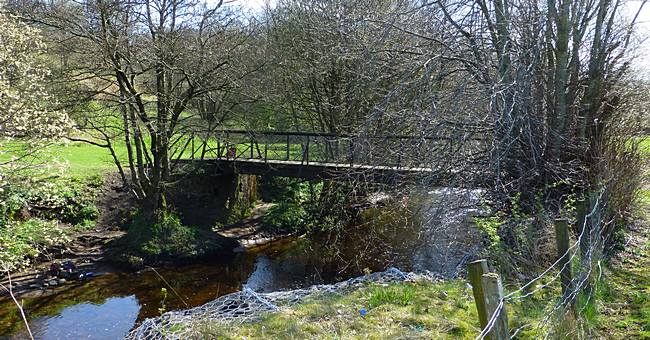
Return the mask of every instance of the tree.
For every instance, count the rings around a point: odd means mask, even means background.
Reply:
[[[20,155],[19,151],[26,151],[30,152],[36,150],[34,143],[55,139],[63,135],[69,126],[68,118],[64,112],[51,109],[55,101],[48,92],[47,84],[50,73],[43,63],[41,58],[45,50],[45,46],[37,30],[21,22],[14,17],[0,12],[0,70],[0,147],[6,148],[10,146],[13,156]],[[9,146],[5,142],[19,138],[21,143],[14,143]]]
[[[81,85],[86,98],[103,104],[98,110],[77,116],[78,128],[92,138],[79,138],[110,149],[121,176],[142,204],[143,212],[153,217],[167,209],[166,192],[171,179],[174,158],[179,157],[187,146],[189,135],[212,131],[215,126],[210,119],[215,113],[206,114],[205,105],[196,104],[207,99],[220,98],[237,88],[237,82],[250,73],[252,68],[238,63],[238,57],[247,52],[244,45],[248,35],[244,22],[240,20],[236,9],[220,1],[211,5],[200,1],[186,0],[162,0],[131,2],[98,0],[79,3],[59,2],[40,3],[31,15],[35,21],[59,33],[57,44],[75,45],[75,59],[68,62],[64,73],[67,80]],[[115,142],[124,145],[127,153],[125,166],[116,151]]]
[[[267,93],[267,99],[275,103],[274,107],[285,116],[291,117],[290,124],[283,129],[307,130],[336,133],[356,133],[366,119],[393,89],[399,85],[407,69],[403,64],[411,60],[408,35],[401,34],[391,27],[394,19],[391,15],[394,11],[407,10],[412,7],[407,2],[378,0],[374,1],[327,1],[313,0],[305,1],[283,0],[267,13],[267,46],[271,61],[265,70],[270,76],[266,85],[274,90]]]

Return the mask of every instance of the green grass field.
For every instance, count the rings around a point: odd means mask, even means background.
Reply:
[[[21,163],[29,163],[33,165],[37,168],[44,169],[48,172],[73,176],[90,176],[112,171],[115,169],[115,165],[108,149],[81,142],[73,142],[71,143],[51,144],[32,156],[21,159]],[[6,162],[19,153],[11,150],[16,150],[16,142],[4,150],[0,155],[0,162]],[[122,147],[115,150],[123,160],[126,154],[125,147]]]
[[[91,176],[107,172],[116,171],[116,165],[108,149],[83,142],[72,142],[68,143],[56,143],[45,147],[34,157],[28,157],[22,160],[23,163],[30,163],[48,172],[72,176]],[[19,142],[10,142],[0,149],[0,162],[7,162],[13,157],[17,156],[18,152],[13,150],[27,149]],[[281,143],[268,144],[266,154],[269,159],[282,160],[286,159],[286,143]],[[231,144],[236,147],[238,158],[250,158],[250,142]],[[125,143],[115,142],[114,146],[116,154],[125,167],[127,160],[127,153]],[[299,143],[290,144],[290,160],[302,160],[302,147]],[[210,141],[207,146],[209,150],[206,154],[205,158],[212,158],[217,157],[218,146],[216,141]],[[253,158],[260,158],[264,156],[264,144],[259,143],[253,150]],[[309,152],[312,160],[316,159],[325,152],[320,148],[312,146]],[[190,145],[182,154],[182,158],[190,158],[192,153]],[[194,151],[195,157],[199,157],[201,153],[200,147],[197,143]],[[225,157],[227,152],[223,145],[219,144],[221,156]],[[174,158],[179,156],[175,153]],[[182,143],[177,143],[182,147]]]

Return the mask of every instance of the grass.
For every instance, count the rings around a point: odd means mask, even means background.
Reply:
[[[45,147],[38,153],[38,157],[29,157],[24,159],[23,163],[30,162],[35,164],[40,168],[45,168],[48,172],[53,173],[81,177],[96,175],[116,170],[113,158],[108,149],[83,142],[72,142],[68,143],[54,143]],[[20,142],[11,142],[0,146],[0,163],[9,161],[13,157],[17,155],[19,150],[28,148]],[[269,159],[284,160],[286,156],[286,143],[275,143],[268,146],[267,155]],[[116,154],[124,167],[127,161],[127,152],[125,144],[121,141],[114,141],[114,146]],[[238,158],[250,158],[250,142],[235,144]],[[289,156],[291,160],[302,160],[302,150],[300,144],[291,144]],[[217,157],[217,141],[211,141],[208,146],[213,151],[206,153],[206,158]],[[264,144],[259,144],[259,155],[257,149],[254,150],[254,159],[264,155]],[[311,149],[310,154],[310,159],[316,159],[324,151]],[[183,154],[183,158],[190,158],[192,151],[188,148]],[[199,145],[196,145],[196,158],[200,155]],[[226,157],[226,150],[222,148],[221,153],[222,157]]]
[[[643,155],[650,156],[650,136],[645,136],[641,138],[639,138],[639,142],[638,146],[639,150]]]
[[[184,338],[197,339],[210,338],[215,339],[473,339],[481,332],[471,288],[463,279],[433,282],[424,281],[384,284],[372,283],[350,293],[316,293],[300,304],[272,313],[263,314],[259,320],[240,324],[196,319],[187,324],[172,325],[169,331],[178,330]],[[510,326],[512,330],[522,327],[523,331],[518,333],[518,338],[536,339],[546,334],[549,328],[536,328],[536,324],[549,312],[557,298],[559,291],[558,287],[541,294],[537,294],[519,301],[515,300],[507,306]]]
[[[629,245],[624,253],[620,255],[616,264],[608,267],[605,271],[605,276],[600,282],[599,290],[602,297],[602,303],[598,306],[600,311],[599,319],[602,334],[610,334],[613,339],[630,339],[635,338],[650,339],[650,271],[650,232],[646,229],[643,235],[631,242],[639,242]],[[650,204],[645,206],[650,208]]]
[[[197,321],[189,327],[192,333],[188,338],[204,338],[237,339],[247,338],[268,339],[377,339],[400,338],[404,339],[459,338],[473,339],[478,331],[478,321],[470,289],[461,281],[448,281],[436,283],[421,282],[385,285],[373,284],[348,294],[341,295],[330,293],[318,295],[292,308],[276,313],[264,315],[260,321],[238,325],[227,325],[211,322]],[[367,313],[363,316],[360,309],[366,309]]]
[[[35,164],[40,168],[44,168],[50,173],[76,177],[83,177],[101,174],[115,169],[115,165],[108,149],[82,142],[73,142],[69,143],[57,143],[48,145],[39,153],[37,158],[30,157],[23,160],[23,162],[30,162]],[[14,142],[10,145],[4,147],[4,152],[0,152],[0,162],[5,162],[11,159],[16,153],[11,151],[23,147],[19,142]],[[120,144],[115,151],[123,161],[126,157],[126,152],[125,147]]]
[[[645,181],[642,185],[637,202],[637,208],[638,232],[632,234],[625,251],[618,256],[611,265],[606,268],[604,277],[600,282],[599,292],[602,296],[602,303],[598,306],[600,311],[599,317],[601,333],[615,339],[650,339],[650,270],[650,210],[650,169],[645,170]],[[650,137],[646,137],[640,141],[639,147],[648,162],[650,162]]]

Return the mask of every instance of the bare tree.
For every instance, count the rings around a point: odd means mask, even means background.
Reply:
[[[75,60],[67,62],[66,80],[81,84],[86,98],[105,104],[94,112],[77,116],[80,130],[92,137],[73,138],[87,141],[110,149],[119,171],[140,201],[146,213],[153,214],[166,209],[165,193],[171,180],[173,159],[183,152],[189,134],[205,128],[192,103],[202,98],[219,97],[237,87],[237,83],[255,68],[238,63],[239,56],[246,53],[244,42],[249,38],[245,23],[239,16],[236,8],[221,1],[210,5],[201,1],[168,0],[127,2],[98,0],[79,2],[49,2],[39,4],[31,14],[32,19],[59,33],[55,43],[73,46]],[[125,145],[127,163],[123,165],[114,143]]]

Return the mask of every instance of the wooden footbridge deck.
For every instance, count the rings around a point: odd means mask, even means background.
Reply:
[[[441,138],[395,135],[366,137],[362,138],[354,135],[344,134],[294,132],[261,132],[238,130],[220,130],[201,136],[196,135],[186,141],[178,153],[176,164],[197,164],[213,166],[220,171],[246,174],[294,177],[309,179],[324,179],[343,176],[363,177],[377,182],[392,183],[397,180],[412,179],[435,176],[436,171],[430,167],[418,162],[426,157],[418,157],[416,150],[423,152],[433,152],[441,143]]]

